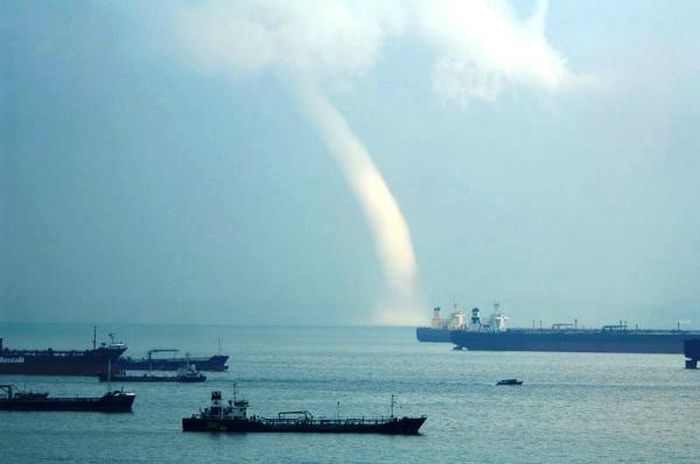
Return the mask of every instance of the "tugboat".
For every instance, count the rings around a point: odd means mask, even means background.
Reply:
[[[134,375],[120,374],[118,375],[112,375],[111,380],[123,382],[172,382],[185,383],[204,382],[207,377],[197,371],[193,364],[188,365],[188,366],[178,369],[176,376],[152,375],[153,374]],[[109,381],[108,376],[104,374],[98,376],[100,382],[105,382]]]
[[[0,385],[0,390],[5,396],[0,398],[0,410],[11,411],[84,411],[99,412],[122,413],[131,412],[135,397],[134,393],[119,391],[106,392],[102,397],[63,397],[51,398],[47,392],[30,392],[16,391],[14,385]]]
[[[221,391],[212,391],[211,396],[211,405],[199,413],[182,419],[182,429],[186,432],[222,432],[245,433],[363,433],[399,435],[416,435],[428,416],[412,417],[394,417],[394,396],[391,397],[391,415],[387,417],[365,418],[323,418],[315,419],[311,413],[305,410],[279,412],[277,418],[267,418],[247,415],[248,401],[244,399],[240,400],[236,398],[236,391],[234,385],[234,400],[224,404]]]

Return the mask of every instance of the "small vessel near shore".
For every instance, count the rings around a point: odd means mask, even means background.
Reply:
[[[227,363],[229,356],[219,354],[208,357],[192,357],[188,356],[182,357],[175,356],[180,350],[167,348],[156,348],[148,351],[146,357],[140,358],[124,357],[117,359],[116,364],[121,370],[147,370],[174,371],[186,367],[191,364],[199,371],[207,371],[222,372],[228,369]],[[174,357],[153,357],[154,353],[172,353]]]
[[[84,411],[91,412],[124,413],[131,412],[136,393],[119,391],[110,391],[99,397],[50,397],[48,392],[17,391],[13,385],[0,385],[0,393],[5,396],[0,398],[0,410],[9,411]]]
[[[515,386],[524,384],[523,383],[523,381],[515,378],[511,378],[507,379],[504,379],[500,380],[495,384],[499,386],[506,385]]]
[[[395,403],[393,394],[391,404],[391,416],[368,418],[363,417],[351,418],[315,418],[309,411],[301,410],[279,412],[277,418],[268,418],[256,416],[248,416],[248,401],[237,399],[234,386],[234,399],[225,404],[222,399],[221,391],[212,391],[210,406],[199,413],[182,419],[182,429],[186,432],[222,432],[245,433],[345,433],[407,435],[416,435],[426,419],[425,415],[417,417],[396,417],[393,413]]]
[[[124,382],[166,382],[189,383],[204,382],[207,377],[196,370],[195,366],[191,364],[186,367],[178,369],[178,370],[176,375],[156,375],[148,373],[146,374],[136,375],[120,374],[111,376],[111,381]],[[108,375],[102,374],[98,376],[100,382],[107,382],[110,380]]]

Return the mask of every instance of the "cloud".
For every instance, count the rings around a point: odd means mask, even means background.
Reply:
[[[433,90],[442,99],[465,105],[473,99],[493,101],[509,86],[527,86],[554,92],[574,85],[580,77],[569,70],[563,57],[548,42],[544,33],[547,5],[546,1],[540,1],[530,17],[520,20],[506,1],[417,0],[405,2],[353,2],[336,0],[288,2],[269,1],[201,2],[180,6],[176,16],[182,44],[193,64],[205,70],[216,71],[223,69],[234,72],[259,72],[273,66],[286,72],[319,80],[350,80],[360,78],[380,59],[382,46],[387,36],[416,37],[430,46],[434,53]]]
[[[374,7],[353,6],[345,2],[331,0],[315,1],[303,2],[264,1],[218,2],[204,2],[183,6],[177,11],[175,22],[179,26],[181,42],[196,66],[211,70],[225,69],[236,72],[258,72],[272,66],[300,75],[319,77],[327,76],[351,79],[361,77],[378,58],[384,35],[397,27],[397,20],[383,14],[385,10]]]
[[[433,73],[433,87],[439,97],[465,105],[472,99],[495,100],[505,86],[522,85],[538,87],[548,91],[558,91],[572,80],[573,75],[567,68],[564,58],[550,46],[544,35],[544,24],[547,6],[546,1],[540,1],[531,17],[525,20],[518,20],[512,8],[506,2],[478,0],[466,2],[455,0],[417,1],[415,15],[418,32],[427,43],[431,44],[436,54],[436,61]]]

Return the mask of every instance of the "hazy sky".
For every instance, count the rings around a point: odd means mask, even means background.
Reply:
[[[428,319],[432,305],[488,308],[497,300],[516,326],[572,320],[591,326],[623,319],[645,326],[671,327],[680,319],[700,328],[700,59],[700,5],[697,1],[529,2],[428,2],[400,2],[234,2],[0,2],[0,321],[179,322],[262,324],[363,323]]]

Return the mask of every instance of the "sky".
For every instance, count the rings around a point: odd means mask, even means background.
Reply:
[[[428,321],[433,306],[489,309],[496,300],[515,326],[574,321],[590,327],[623,320],[645,327],[700,327],[700,186],[700,135],[696,127],[700,114],[700,4],[694,1],[536,2],[437,1],[351,2],[337,0],[293,2],[244,0],[233,2],[0,2],[0,322],[140,322],[256,324],[412,324]]]

